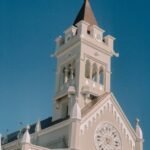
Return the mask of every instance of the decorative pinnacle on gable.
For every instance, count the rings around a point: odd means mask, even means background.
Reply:
[[[31,126],[27,125],[26,130],[24,134],[21,142],[23,143],[21,144],[25,144],[28,143],[29,145],[30,141],[30,136],[29,131],[30,127]]]
[[[137,117],[136,122],[136,127],[135,132],[136,130],[136,136],[137,134],[138,138],[143,139],[143,133],[141,128],[139,124],[140,121]]]
[[[84,0],[84,2],[75,20],[73,24],[74,25],[75,25],[82,20],[83,20],[90,24],[91,25],[98,25],[95,17],[90,4],[89,1],[90,0]]]

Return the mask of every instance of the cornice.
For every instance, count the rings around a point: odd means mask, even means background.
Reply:
[[[94,49],[98,50],[98,51],[110,56],[113,56],[115,52],[111,51],[110,47],[108,47],[105,43],[105,47],[103,42],[99,42],[90,37],[91,38],[81,38],[81,42],[82,42],[87,45],[94,48]],[[92,43],[91,41],[92,39]]]
[[[80,38],[77,36],[75,36],[75,37],[60,47],[56,50],[55,55],[59,57],[63,52],[66,52],[72,49],[78,45],[80,44]]]

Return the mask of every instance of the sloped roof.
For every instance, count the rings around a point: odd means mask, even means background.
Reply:
[[[98,25],[95,17],[90,4],[89,1],[90,0],[84,0],[84,2],[75,20],[73,24],[74,25],[75,25],[82,20],[86,21],[87,22],[91,25]]]
[[[4,145],[14,141],[18,139],[19,134],[23,135],[26,129],[25,128],[21,129],[19,132],[19,130],[13,133],[11,133],[4,137],[2,137],[2,145]],[[52,117],[47,118],[41,121],[40,120],[41,128],[42,130],[52,126],[59,123],[64,121],[68,119],[69,119],[68,115],[67,117],[63,119],[59,119],[55,121],[52,121]],[[35,133],[36,123],[35,123],[31,125],[30,124],[30,128],[29,133],[31,134]]]

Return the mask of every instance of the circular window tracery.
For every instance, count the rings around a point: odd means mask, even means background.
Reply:
[[[95,143],[97,150],[121,150],[121,139],[119,133],[115,127],[108,123],[105,123],[100,125],[96,128],[95,133]]]

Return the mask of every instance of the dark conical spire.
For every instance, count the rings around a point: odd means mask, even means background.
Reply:
[[[91,25],[97,25],[97,22],[93,12],[91,6],[89,2],[89,0],[84,0],[84,2],[75,20],[73,24],[74,25],[75,25],[82,20],[86,21],[87,22]]]

